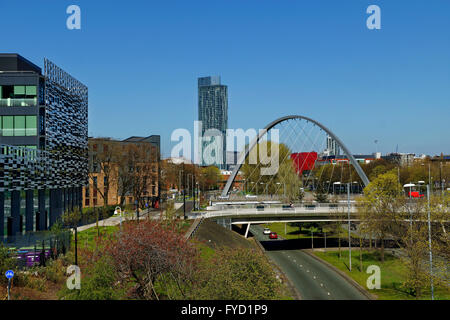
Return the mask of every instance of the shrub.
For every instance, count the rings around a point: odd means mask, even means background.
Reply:
[[[8,251],[8,248],[6,247],[2,244],[0,244],[0,284],[6,284],[8,281],[6,277],[4,276],[6,271],[11,269],[15,269],[16,265],[16,260],[12,257],[11,256]]]
[[[92,269],[82,278],[80,290],[70,290],[66,288],[60,293],[61,299],[74,300],[114,300],[122,298],[124,295],[124,290],[118,285],[120,284],[117,280],[117,274],[108,256],[104,256],[95,262]]]
[[[196,287],[192,292],[192,299],[247,300],[256,300],[277,299],[281,299],[281,286],[271,266],[261,254],[249,249],[237,249],[223,248],[218,250],[213,258],[203,262],[201,271],[197,275]]]

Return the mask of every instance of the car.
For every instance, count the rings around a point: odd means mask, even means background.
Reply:
[[[255,195],[250,195],[248,194],[244,197],[252,199],[256,199],[258,197]]]
[[[269,238],[272,239],[277,239],[278,237],[276,232],[272,232],[269,234]]]
[[[268,235],[271,233],[270,229],[268,228],[264,228],[263,233],[263,234]]]

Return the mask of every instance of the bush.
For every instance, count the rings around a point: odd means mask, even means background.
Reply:
[[[122,298],[124,295],[124,289],[118,286],[117,275],[109,257],[105,256],[95,262],[91,271],[86,276],[82,277],[81,286],[81,290],[70,290],[66,288],[60,293],[61,299],[74,300],[114,300]]]
[[[8,281],[6,277],[4,276],[6,271],[12,269],[14,270],[16,266],[16,259],[15,259],[9,254],[8,250],[7,246],[6,248],[3,244],[0,244],[0,284],[7,284]]]
[[[281,299],[281,287],[280,283],[277,279],[272,267],[262,255],[252,250],[246,249],[236,249],[224,248],[217,251],[215,256],[210,259],[203,262],[202,271],[198,273],[197,285],[192,292],[192,299],[235,300],[254,300]]]

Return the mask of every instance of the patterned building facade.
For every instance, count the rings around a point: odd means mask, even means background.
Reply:
[[[227,86],[221,84],[221,80],[219,76],[215,76],[213,77],[204,77],[198,78],[198,117],[202,124],[202,137],[205,137],[207,143],[202,140],[203,150],[209,142],[216,140],[219,145],[221,153],[220,155],[215,155],[209,159],[204,158],[210,156],[203,152],[201,165],[205,166],[210,165],[214,165],[222,169],[226,169],[226,131],[228,127],[228,90]],[[211,130],[217,131],[215,133]],[[213,161],[219,159],[219,161]]]
[[[76,206],[81,207],[82,187],[87,184],[88,163],[87,159],[88,147],[87,141],[88,119],[88,91],[87,87],[47,59],[44,60],[44,72],[34,64],[17,54],[0,54],[0,239],[33,231],[44,230],[52,226],[63,212]]]

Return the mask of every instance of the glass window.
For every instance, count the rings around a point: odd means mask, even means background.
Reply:
[[[25,95],[25,86],[14,86],[14,94],[15,96],[20,95]]]
[[[26,96],[35,97],[37,95],[37,91],[36,86],[26,86],[25,91],[26,89]]]
[[[14,117],[12,116],[4,116],[2,117],[3,125],[3,136],[13,136],[14,130]]]
[[[36,136],[37,134],[37,116],[26,116],[26,136]]]
[[[25,116],[14,116],[14,136],[25,136]]]
[[[2,90],[0,98],[3,99],[13,98],[14,94],[13,93],[13,86],[2,86]]]
[[[0,136],[2,136],[2,116],[0,116]]]

